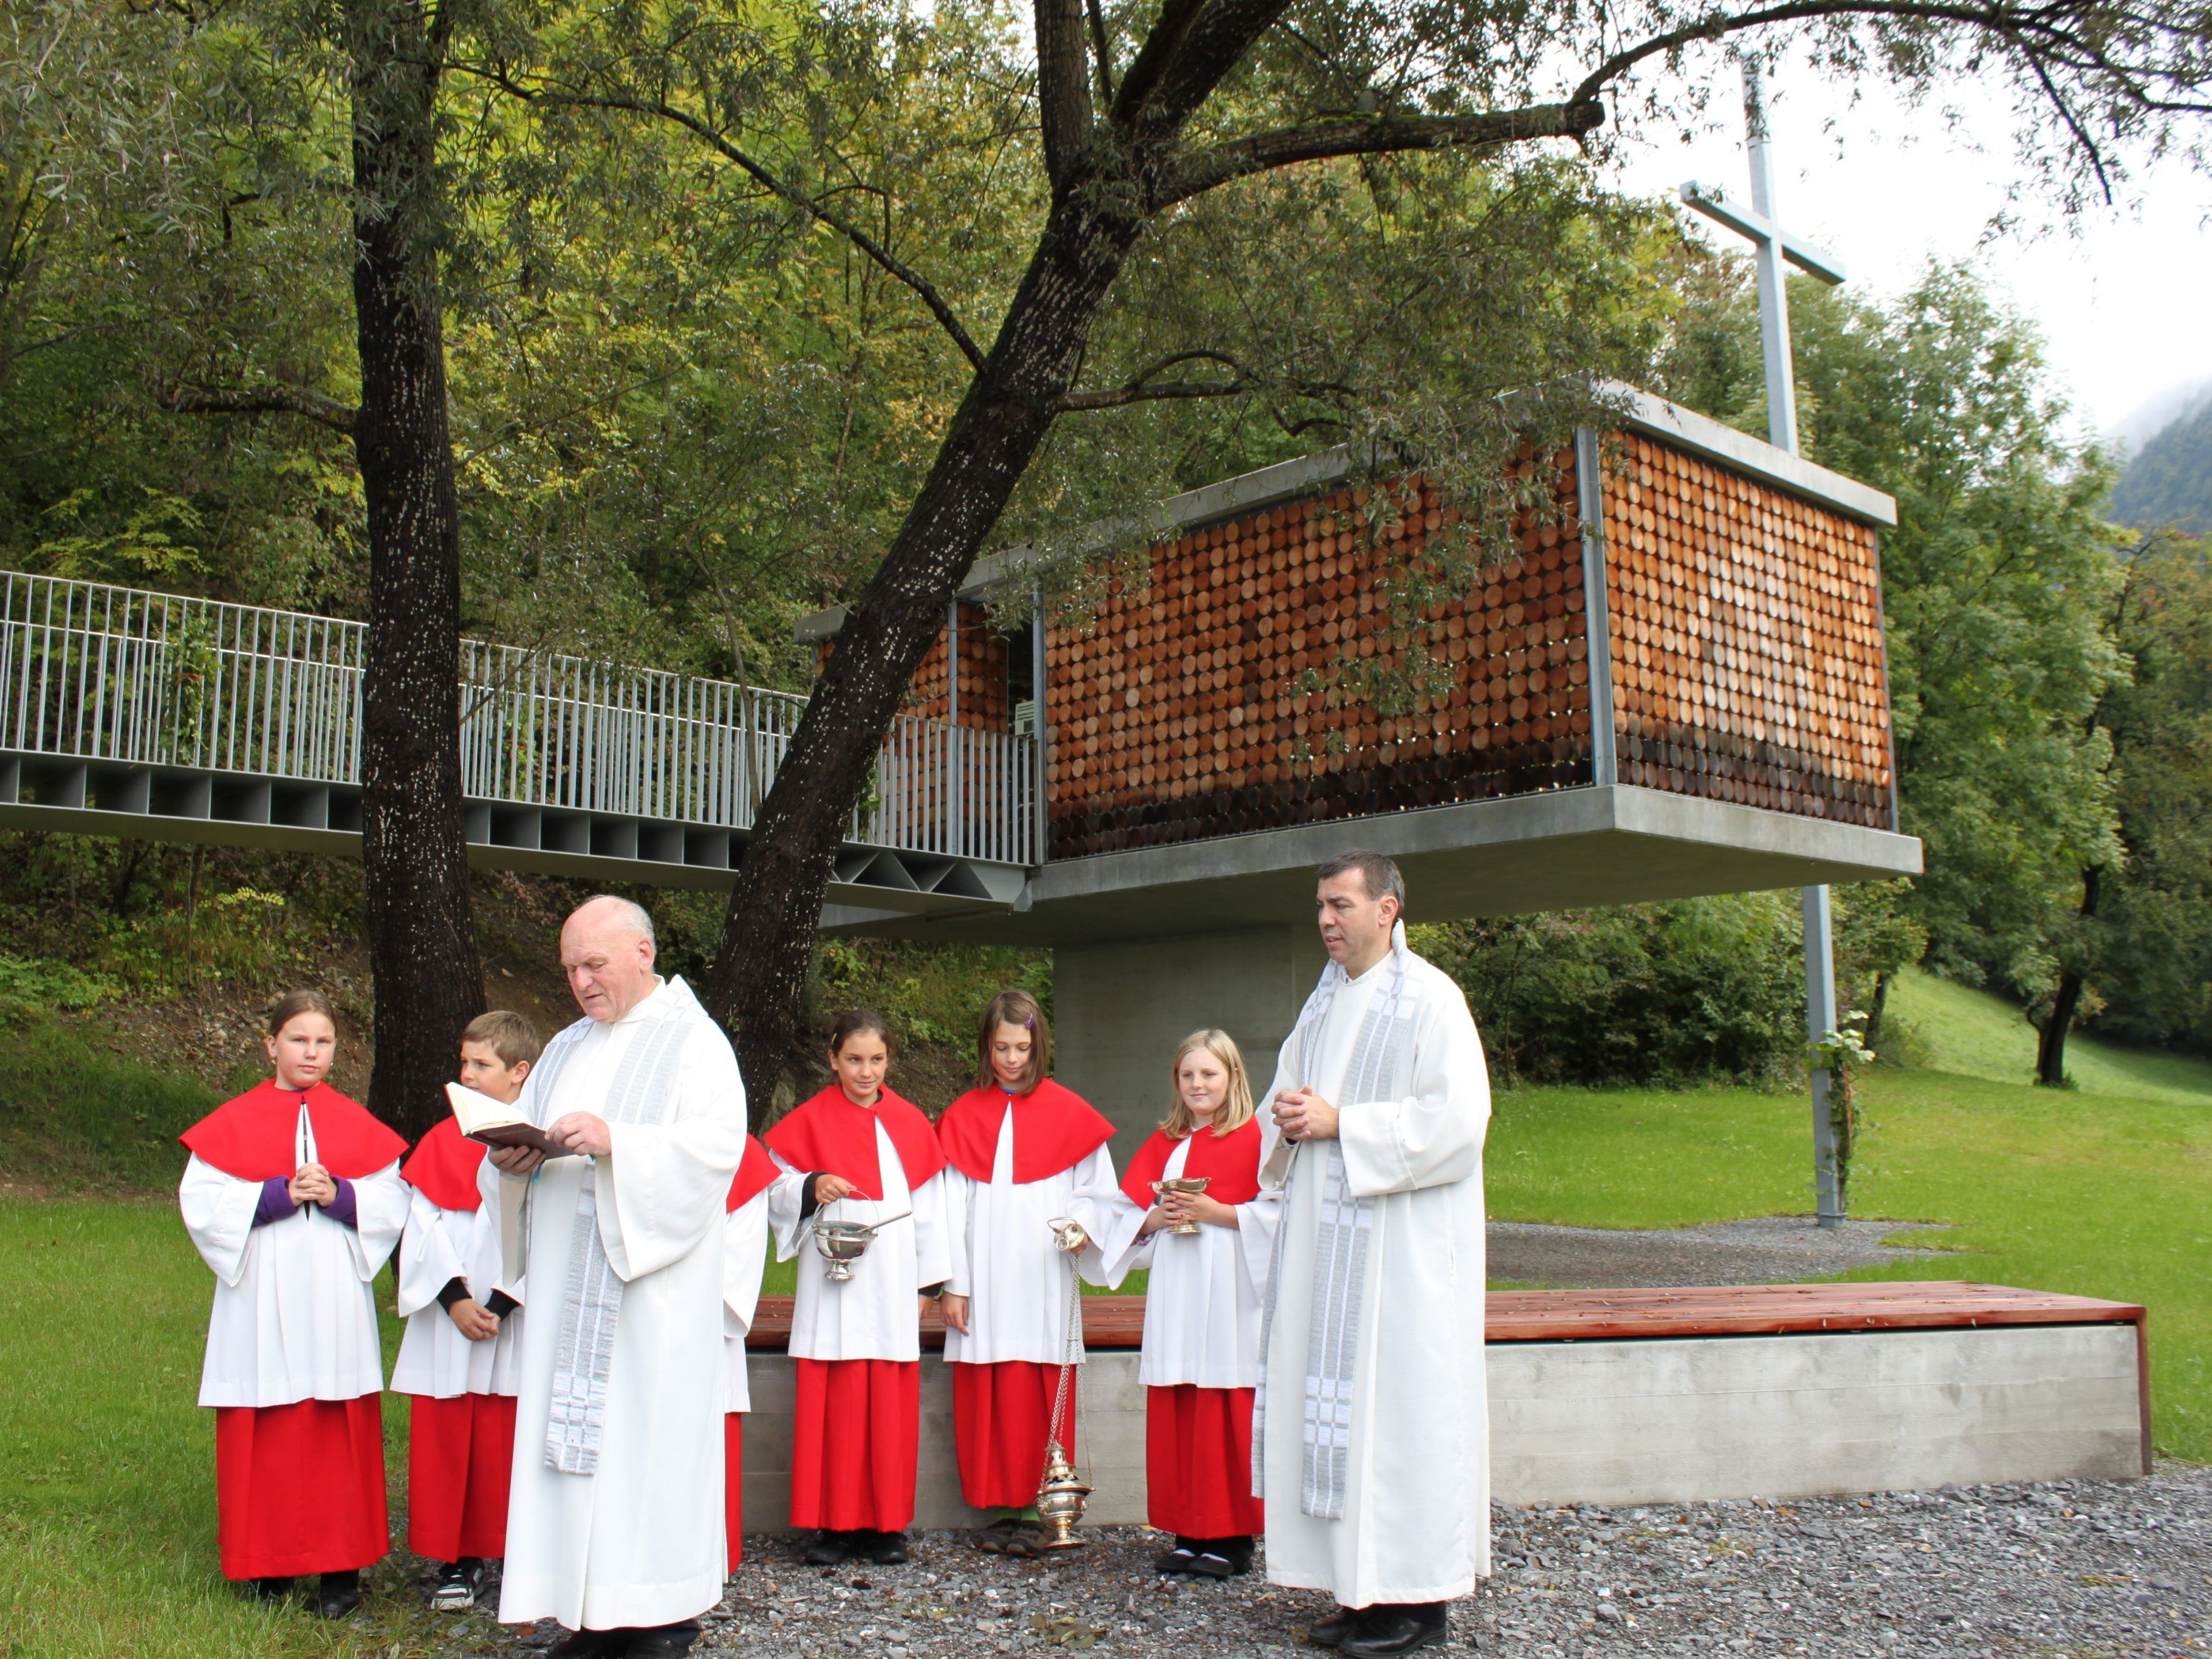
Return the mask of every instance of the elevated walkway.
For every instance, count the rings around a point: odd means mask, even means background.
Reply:
[[[360,855],[363,623],[13,573],[0,579],[0,826]],[[724,888],[806,700],[727,683],[467,641],[462,647],[464,817],[472,864],[591,880]],[[1021,902],[1037,842],[1037,746],[1031,738],[901,715],[882,748],[870,797],[855,814],[837,861],[833,900],[885,914],[941,915],[1009,908]]]

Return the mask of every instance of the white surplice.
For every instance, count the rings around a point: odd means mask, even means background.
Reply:
[[[1298,1075],[1299,1036],[1286,1041],[1263,1106],[1263,1184],[1283,1188],[1274,1319],[1267,1349],[1263,1468],[1268,1578],[1278,1584],[1329,1591],[1343,1607],[1439,1601],[1466,1595],[1489,1570],[1487,1403],[1483,1344],[1486,1299],[1482,1148],[1490,1108],[1487,1073],[1478,1032],[1458,987],[1433,965],[1406,952],[1340,986],[1324,1018],[1310,1078]],[[1346,1509],[1340,1521],[1305,1514],[1301,1499],[1302,1415],[1316,1278],[1315,1249],[1322,1200],[1321,1158],[1281,1145],[1265,1107],[1278,1091],[1309,1085],[1340,1110],[1340,1139],[1351,1192],[1373,1200],[1359,1322]],[[1405,962],[1417,1012],[1410,1065],[1392,1099],[1346,1102],[1338,1093],[1372,998],[1387,993],[1395,960]]]
[[[723,1376],[722,1409],[725,1413],[750,1411],[746,1340],[757,1309],[769,1231],[769,1188],[764,1188],[726,1215],[723,1248]]]
[[[313,1205],[260,1227],[252,1224],[264,1185],[228,1176],[193,1155],[180,1183],[179,1200],[186,1231],[216,1279],[198,1401],[201,1407],[275,1407],[309,1399],[343,1401],[382,1391],[381,1343],[370,1285],[401,1236],[408,1212],[409,1188],[398,1174],[398,1161],[354,1182],[356,1225],[346,1226]],[[302,1164],[317,1161],[311,1121],[303,1103],[298,1123],[298,1157]]]
[[[942,1173],[951,1248],[946,1291],[970,1297],[969,1333],[947,1329],[945,1357],[949,1363],[993,1364],[1016,1361],[1058,1365],[1071,1358],[1067,1334],[1073,1288],[1048,1223],[1061,1217],[1079,1220],[1092,1241],[1077,1256],[1079,1275],[1093,1284],[1107,1284],[1099,1243],[1118,1196],[1111,1155],[1103,1144],[1068,1169],[1030,1183],[1012,1180],[1015,1112],[1008,1109],[1001,1121],[990,1183],[978,1183],[950,1163]],[[1078,1328],[1071,1358],[1080,1363],[1084,1353]]]
[[[1146,1388],[1188,1385],[1221,1389],[1250,1388],[1257,1382],[1261,1305],[1279,1206],[1267,1197],[1235,1206],[1239,1225],[1231,1229],[1202,1223],[1194,1236],[1163,1228],[1139,1240],[1136,1234],[1151,1206],[1139,1207],[1118,1191],[1103,1246],[1106,1283],[1117,1286],[1129,1272],[1148,1268],[1139,1380]],[[1161,1178],[1181,1177],[1194,1137],[1185,1137],[1170,1152]]]
[[[470,1297],[482,1305],[498,1290],[520,1303],[525,1300],[521,1284],[504,1282],[499,1223],[497,1173],[486,1158],[479,1165],[479,1188],[490,1191],[476,1210],[446,1209],[411,1186],[409,1216],[399,1249],[396,1308],[407,1322],[390,1384],[393,1392],[447,1399],[469,1395],[516,1395],[526,1310],[518,1306],[501,1318],[497,1334],[489,1340],[471,1340],[435,1299],[447,1284],[458,1276],[468,1285]]]
[[[769,1188],[769,1215],[780,1261],[799,1256],[790,1354],[807,1359],[914,1361],[920,1358],[917,1294],[922,1287],[945,1282],[952,1274],[953,1242],[947,1216],[947,1182],[955,1174],[949,1167],[911,1190],[896,1146],[878,1121],[874,1126],[882,1200],[846,1197],[800,1217],[805,1171],[794,1170],[779,1156],[775,1161],[786,1171]],[[846,1281],[832,1282],[815,1243],[811,1224],[817,1218],[872,1224],[900,1215],[878,1232]]]
[[[657,1020],[691,1021],[673,1089],[657,1122],[611,1123],[611,1156],[549,1159],[532,1178],[501,1177],[504,1232],[525,1255],[508,1274],[526,1273],[535,1292],[522,1347],[515,1449],[500,1620],[514,1624],[550,1616],[572,1630],[656,1626],[694,1617],[720,1600],[724,1573],[725,1224],[727,1193],[746,1145],[744,1091],[732,1048],[679,978],[665,982],[616,1023],[580,1023],[554,1040],[576,1045],[556,1066],[551,1046],[524,1086],[522,1114],[541,1127],[571,1110],[605,1115],[621,1060]],[[609,1363],[593,1474],[563,1473],[549,1463],[546,1444],[566,1300],[572,1295],[573,1236],[587,1169],[593,1169],[598,1237],[623,1291]]]

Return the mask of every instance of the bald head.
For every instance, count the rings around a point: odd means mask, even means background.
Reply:
[[[656,948],[652,918],[642,908],[628,900],[605,895],[592,897],[573,912],[563,925],[560,938],[560,961],[581,1012],[597,1022],[610,1023],[619,1019],[653,992],[660,981],[653,969]]]

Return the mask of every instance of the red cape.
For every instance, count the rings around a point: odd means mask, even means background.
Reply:
[[[887,1089],[881,1091],[874,1108],[859,1107],[834,1085],[793,1109],[766,1133],[767,1146],[796,1170],[832,1173],[854,1184],[855,1196],[881,1202],[884,1196],[874,1127],[879,1121],[897,1152],[910,1193],[941,1171],[945,1160],[928,1120],[918,1107]]]
[[[289,1178],[298,1171],[297,1124],[302,1094],[278,1087],[272,1079],[219,1107],[179,1137],[180,1142],[208,1164],[236,1179],[260,1182],[274,1177]],[[319,1159],[333,1176],[356,1181],[397,1161],[408,1150],[404,1139],[356,1102],[319,1082],[304,1094]]]
[[[422,1138],[401,1169],[401,1176],[442,1209],[473,1212],[479,1207],[478,1171],[489,1147],[464,1135],[453,1118],[441,1119]]]
[[[1223,1136],[1205,1129],[1194,1134],[1182,1173],[1186,1177],[1209,1179],[1206,1195],[1228,1205],[1247,1204],[1258,1196],[1261,1136],[1256,1118]],[[1121,1182],[1121,1191],[1139,1208],[1150,1210],[1158,1200],[1149,1183],[1162,1179],[1168,1162],[1179,1142],[1160,1129],[1149,1137],[1134,1155]]]
[[[937,1138],[947,1160],[972,1179],[987,1184],[992,1178],[1000,1126],[1009,1108],[1014,1112],[1013,1180],[1019,1184],[1045,1179],[1072,1168],[1112,1137],[1115,1127],[1079,1096],[1048,1078],[1026,1094],[1014,1097],[1000,1087],[971,1090],[949,1105],[937,1123]]]
[[[735,1174],[726,1200],[726,1211],[733,1212],[765,1189],[781,1173],[759,1139],[748,1133],[742,1161]]]

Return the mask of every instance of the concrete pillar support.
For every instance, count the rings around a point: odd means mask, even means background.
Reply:
[[[1255,1097],[1271,1082],[1277,1054],[1326,959],[1316,927],[1304,921],[1295,924],[1138,941],[1060,946],[1055,950],[1054,1004],[1058,1079],[1091,1102],[1121,1130],[1115,1143],[1117,1163],[1123,1163],[1163,1117],[1171,1100],[1169,1066],[1176,1042],[1195,1029],[1216,1025],[1233,1036],[1245,1056]]]

